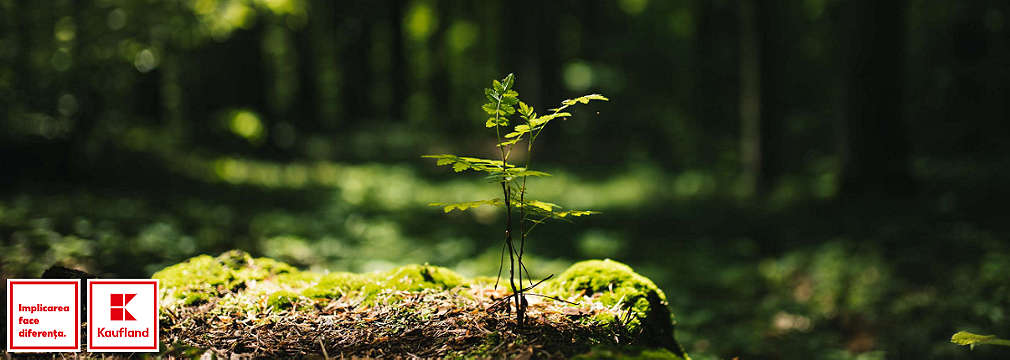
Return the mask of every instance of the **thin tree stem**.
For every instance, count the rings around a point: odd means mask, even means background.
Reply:
[[[525,310],[522,306],[522,302],[521,275],[521,268],[520,271],[520,286],[517,287],[515,281],[516,255],[518,254],[515,249],[511,234],[512,226],[511,199],[511,192],[507,184],[508,180],[506,177],[507,173],[507,169],[506,165],[507,157],[505,150],[505,145],[498,145],[501,155],[501,161],[502,179],[501,184],[506,208],[505,239],[509,252],[510,262],[510,287],[514,294],[515,305],[517,320],[517,324],[521,327],[524,322]],[[495,121],[496,124],[495,129],[499,144],[501,143],[501,137],[498,122],[501,103],[501,99],[498,99],[496,104]],[[522,267],[521,260],[520,267]]]

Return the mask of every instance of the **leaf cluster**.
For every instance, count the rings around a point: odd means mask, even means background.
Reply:
[[[525,166],[519,166],[509,163],[512,146],[525,146],[528,153],[532,154],[534,144],[541,132],[554,120],[564,120],[574,115],[566,109],[578,104],[587,104],[591,101],[608,101],[609,99],[599,94],[591,94],[562,101],[560,106],[549,110],[545,115],[538,114],[535,108],[520,99],[518,91],[514,90],[515,78],[513,73],[499,80],[493,80],[490,87],[484,89],[485,103],[480,106],[489,117],[484,121],[485,128],[494,129],[498,140],[497,147],[502,157],[496,160],[446,154],[425,155],[422,157],[436,159],[436,166],[451,166],[455,172],[460,173],[468,170],[483,173],[488,180],[503,184],[515,194],[526,194],[526,178],[533,177],[551,176],[549,173],[528,169],[528,159]],[[528,212],[530,216],[522,220],[538,223],[548,219],[564,219],[598,213],[590,210],[562,210],[561,205],[530,199],[511,197],[508,204],[501,198],[453,203],[432,203],[428,205],[442,207],[446,213],[456,210],[464,211],[482,206],[512,207]]]

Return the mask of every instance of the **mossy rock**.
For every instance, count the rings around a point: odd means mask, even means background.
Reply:
[[[233,292],[245,286],[247,281],[256,280],[261,280],[281,274],[300,273],[297,269],[285,263],[267,258],[254,258],[244,251],[232,250],[215,257],[204,255],[194,257],[184,262],[170,266],[156,273],[151,277],[161,281],[161,286],[170,297],[181,301],[188,306],[202,303],[228,292]]]
[[[229,251],[216,257],[201,255],[158,271],[153,277],[161,280],[163,308],[180,310],[184,313],[206,313],[230,319],[236,312],[248,317],[257,317],[289,311],[297,313],[319,311],[328,304],[338,301],[368,308],[388,309],[404,299],[421,294],[431,295],[450,290],[452,296],[487,296],[485,291],[490,289],[493,278],[465,279],[450,269],[429,265],[407,265],[387,271],[361,274],[342,272],[321,274],[299,270],[285,263],[265,258],[254,258],[243,251]],[[569,319],[590,328],[617,326],[640,348],[599,348],[585,354],[584,358],[611,358],[617,356],[628,358],[689,359],[674,338],[672,315],[667,307],[666,296],[651,280],[634,272],[629,266],[612,260],[591,260],[576,263],[555,278],[545,282],[531,292],[569,300],[591,310],[587,315],[577,315]],[[554,313],[558,314],[569,305],[558,301]],[[198,308],[194,306],[210,302],[214,304],[208,308]]]
[[[684,356],[684,351],[674,338],[672,315],[669,310],[665,294],[649,279],[633,271],[631,267],[616,261],[607,259],[582,261],[571,266],[559,276],[544,283],[541,289],[545,294],[573,300],[579,297],[587,297],[605,306],[620,306],[627,315],[618,317],[611,313],[602,313],[596,316],[596,320],[609,323],[618,322],[634,333],[640,333],[640,345],[661,347],[669,350],[678,356]]]

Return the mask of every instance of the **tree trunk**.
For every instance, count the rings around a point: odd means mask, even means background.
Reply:
[[[740,8],[740,79],[741,153],[746,195],[766,196],[774,187],[784,170],[782,134],[783,129],[785,96],[780,82],[783,75],[783,62],[786,57],[783,4],[776,2],[754,1],[743,1]]]
[[[757,193],[762,164],[761,121],[761,53],[758,41],[761,37],[756,21],[755,0],[740,0],[739,5],[740,37],[739,59],[739,86],[740,90],[739,103],[741,133],[740,142],[740,157],[742,168],[742,177],[745,195],[750,196]]]
[[[904,24],[904,4],[901,0],[889,1],[864,0],[850,5],[848,16],[849,33],[852,38],[844,42],[849,44],[847,64],[846,115],[840,127],[840,155],[842,167],[841,195],[849,197],[878,196],[905,196],[912,193],[912,181],[908,173],[908,146],[901,114],[902,94],[902,71]]]
[[[391,49],[390,88],[392,93],[390,103],[390,116],[394,121],[401,122],[405,122],[403,105],[406,101],[408,84],[407,77],[404,43],[403,18],[403,8],[405,4],[403,0],[388,0],[388,14],[391,27],[391,40],[390,45]]]
[[[371,67],[369,54],[372,38],[372,27],[374,14],[370,14],[370,4],[358,4],[349,6],[336,6],[335,8],[338,13],[338,34],[345,34],[348,38],[347,46],[345,46],[340,57],[343,61],[343,88],[346,89],[343,94],[343,101],[347,117],[345,121],[353,123],[362,123],[367,118],[374,116],[374,110],[371,105]]]
[[[312,132],[319,132],[322,128],[319,120],[320,114],[320,101],[318,81],[319,76],[317,60],[319,56],[314,40],[320,35],[315,24],[323,17],[318,15],[322,9],[321,0],[309,1],[309,23],[295,33],[295,49],[297,60],[298,85],[293,106],[288,107],[289,113],[286,120],[292,123],[296,129]]]
[[[561,87],[561,67],[559,49],[560,45],[559,36],[560,27],[555,24],[556,19],[551,16],[560,12],[561,5],[557,2],[550,1],[542,4],[546,11],[537,12],[536,34],[538,38],[537,47],[540,91],[538,103],[544,106],[558,101],[564,97]]]

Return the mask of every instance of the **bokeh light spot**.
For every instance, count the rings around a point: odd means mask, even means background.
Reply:
[[[261,121],[258,115],[251,111],[247,110],[238,110],[233,113],[229,122],[229,129],[235,134],[250,141],[258,141],[264,134],[264,129]]]
[[[619,8],[626,13],[630,15],[636,15],[641,13],[645,10],[648,5],[649,1],[647,0],[620,0],[618,4]]]
[[[568,89],[575,91],[584,91],[590,88],[593,83],[593,70],[587,63],[580,61],[575,61],[565,66],[563,73],[564,82]]]
[[[158,65],[158,60],[154,52],[150,49],[144,49],[139,52],[135,55],[134,62],[134,66],[139,72],[144,73],[154,70]]]
[[[430,5],[424,2],[415,2],[408,12],[404,20],[404,27],[411,38],[418,41],[424,41],[432,34],[437,25],[437,18],[433,10]]]
[[[120,8],[118,8],[111,11],[107,17],[106,24],[110,30],[119,30],[125,27],[127,20],[127,12]]]

